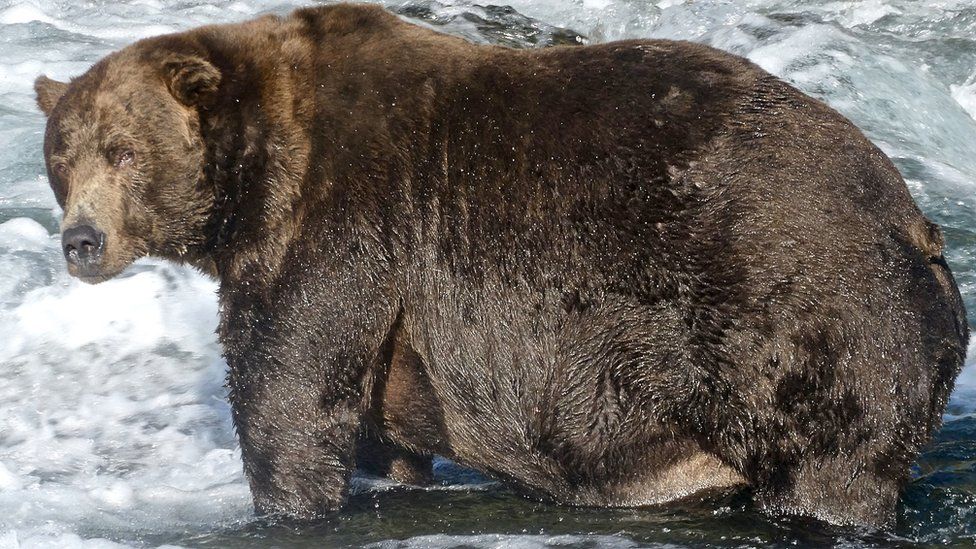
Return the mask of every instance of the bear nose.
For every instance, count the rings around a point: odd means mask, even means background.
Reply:
[[[105,234],[89,225],[80,225],[64,230],[62,234],[62,244],[64,254],[68,262],[76,264],[90,261],[101,253],[105,240]]]

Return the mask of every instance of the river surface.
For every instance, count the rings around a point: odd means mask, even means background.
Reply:
[[[216,324],[215,284],[193,271],[144,259],[115,280],[93,287],[68,278],[59,249],[57,204],[47,186],[41,150],[44,119],[35,107],[31,85],[40,72],[62,80],[82,73],[99,58],[142,37],[272,13],[283,14],[304,3],[276,0],[198,1],[0,0],[0,547],[323,547],[375,545],[379,547],[775,547],[976,546],[976,368],[970,360],[958,383],[940,434],[921,457],[900,505],[897,528],[884,534],[832,528],[808,520],[767,518],[755,511],[746,492],[651,509],[606,510],[565,508],[521,499],[496,483],[446,462],[437,463],[437,487],[421,489],[358,476],[349,508],[314,526],[263,522],[253,516],[223,389],[225,367],[213,334]],[[841,111],[892,157],[924,212],[944,228],[949,247],[947,255],[970,312],[976,308],[976,0],[820,2],[773,0],[513,0],[496,6],[487,1],[387,2],[387,6],[407,18],[477,42],[531,47],[649,37],[695,40],[743,55]]]

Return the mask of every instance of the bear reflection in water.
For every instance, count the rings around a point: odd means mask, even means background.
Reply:
[[[834,523],[888,526],[910,465],[937,425],[964,357],[968,334],[958,291],[943,257],[941,231],[921,215],[892,163],[842,116],[739,57],[693,43],[647,40],[525,51],[475,45],[403,22],[376,6],[336,5],[142,40],[109,56],[66,85],[40,76],[36,83],[38,105],[49,116],[44,150],[51,186],[64,211],[62,242],[70,273],[91,283],[106,280],[147,254],[194,265],[220,280],[220,338],[229,366],[230,400],[257,512],[310,518],[342,506],[354,466],[414,483],[430,480],[430,456],[440,454],[500,478],[528,494],[578,506],[640,506],[747,484],[767,512],[809,515]]]

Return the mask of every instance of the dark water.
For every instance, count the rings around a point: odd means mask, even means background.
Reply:
[[[967,418],[948,423],[921,459],[899,507],[896,531],[881,533],[834,527],[809,519],[792,517],[772,518],[754,510],[748,490],[718,494],[660,507],[636,509],[603,509],[573,508],[531,501],[495,484],[474,489],[431,489],[399,487],[357,494],[343,512],[313,525],[254,521],[235,525],[223,531],[181,537],[151,536],[144,541],[177,543],[185,546],[251,548],[278,547],[356,547],[377,542],[384,547],[483,547],[504,541],[515,546],[540,543],[556,547],[655,546],[662,544],[695,547],[914,547],[973,546],[976,533],[976,418]],[[438,482],[456,487],[477,479],[448,463],[441,463],[437,472]],[[489,536],[501,534],[512,538],[493,539]]]

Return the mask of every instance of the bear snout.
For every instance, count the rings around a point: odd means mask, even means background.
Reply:
[[[69,265],[76,268],[77,276],[89,276],[97,274],[97,266],[101,259],[105,244],[106,236],[104,232],[88,224],[82,224],[65,229],[62,233],[62,247],[65,258]]]

